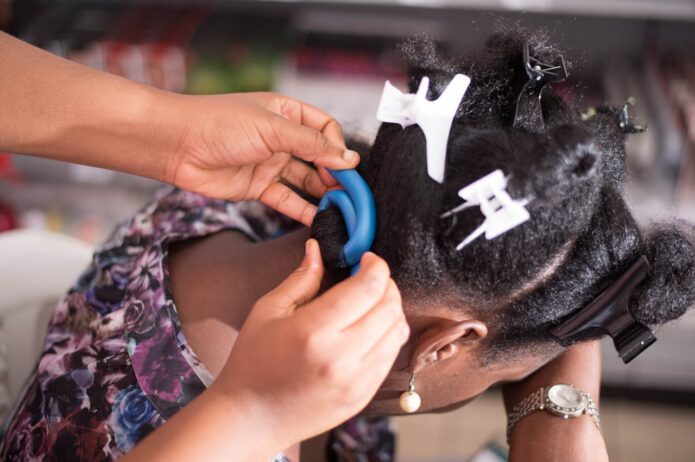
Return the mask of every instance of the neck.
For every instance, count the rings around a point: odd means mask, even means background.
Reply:
[[[309,237],[309,230],[304,228],[273,240],[254,243],[238,232],[222,232],[200,240],[187,241],[174,247],[170,255],[170,266],[175,300],[183,322],[220,322],[237,333],[253,306],[261,297],[273,289],[298,267],[304,255],[304,243]],[[332,286],[340,279],[336,272],[327,269],[322,289]]]
[[[173,295],[186,338],[211,373],[216,376],[224,365],[239,332],[254,304],[264,295],[273,289],[298,267],[303,257],[304,243],[309,236],[308,229],[302,229],[274,240],[257,243],[251,242],[240,232],[221,232],[202,239],[189,240],[173,245],[168,259]],[[324,280],[325,285],[331,285],[335,279],[328,275]]]
[[[243,281],[243,297],[239,297],[236,309],[245,318],[257,300],[276,287],[292,273],[300,264],[304,257],[305,243],[310,237],[309,229],[303,228],[272,240],[256,243],[245,240],[235,247],[234,255],[228,263],[229,268],[236,273],[238,280]],[[338,282],[341,278],[340,272],[326,268],[320,292],[324,291]]]
[[[304,256],[304,243],[309,237],[309,230],[303,228],[273,240],[256,243],[244,239],[234,247],[233,254],[227,264],[229,269],[235,273],[237,280],[243,281],[243,285],[235,302],[235,310],[245,317],[258,299],[276,287],[298,267]]]

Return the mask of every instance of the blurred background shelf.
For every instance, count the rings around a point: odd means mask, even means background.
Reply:
[[[261,3],[274,6],[278,4],[293,4],[301,7],[335,5],[358,8],[387,7],[399,9],[456,10],[470,10],[523,13],[557,14],[575,16],[584,16],[624,18],[665,19],[667,20],[686,21],[695,19],[695,4],[690,0],[662,0],[658,1],[642,0],[241,0],[217,0],[209,2],[222,6],[229,5],[237,7],[241,4]],[[197,0],[155,0],[150,3],[175,4],[194,4]],[[93,3],[114,4],[138,3],[138,0],[101,0]],[[71,3],[75,0],[58,0],[53,3]]]
[[[669,19],[684,21],[695,19],[695,4],[690,0],[666,0],[660,1],[638,0],[328,0],[318,1],[284,0],[293,3],[353,5],[357,7],[379,5],[404,8],[450,9],[459,9],[522,12],[552,14],[621,17],[659,19]],[[262,2],[277,3],[277,0],[256,0]],[[225,0],[230,2],[235,0]]]

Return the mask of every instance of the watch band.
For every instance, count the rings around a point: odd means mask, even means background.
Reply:
[[[541,387],[518,403],[508,415],[506,435],[507,442],[509,444],[512,430],[518,421],[524,417],[538,410],[544,409],[544,388]]]
[[[545,409],[545,396],[546,388],[541,387],[518,403],[508,415],[507,428],[506,435],[508,444],[510,442],[511,434],[514,427],[520,420],[536,411]],[[600,418],[597,406],[589,394],[583,391],[581,392],[587,401],[587,405],[583,413],[590,417],[599,431],[601,431]]]
[[[588,393],[584,393],[587,399],[587,407],[584,413],[590,417],[600,432],[602,431],[601,429],[600,416],[598,411],[598,407]]]

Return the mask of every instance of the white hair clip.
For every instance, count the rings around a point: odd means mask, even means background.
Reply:
[[[457,74],[437,100],[431,101],[426,99],[429,86],[429,77],[423,77],[416,94],[404,94],[388,81],[385,84],[377,112],[377,120],[382,122],[397,123],[404,128],[416,123],[425,134],[427,155],[427,170],[430,177],[439,183],[443,183],[447,144],[451,125],[459,105],[471,81],[467,75]]]
[[[531,217],[525,206],[529,204],[527,200],[513,200],[506,191],[507,179],[501,170],[496,170],[460,190],[458,194],[466,202],[441,215],[441,219],[451,216],[469,207],[480,206],[481,211],[486,217],[484,223],[465,238],[462,242],[457,245],[456,250],[460,250],[484,233],[486,238],[490,240],[525,222]]]

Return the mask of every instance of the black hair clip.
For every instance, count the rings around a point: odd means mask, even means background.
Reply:
[[[544,124],[541,106],[541,94],[547,84],[560,82],[566,79],[569,75],[565,61],[563,56],[559,54],[552,63],[543,62],[531,53],[528,42],[524,42],[523,51],[524,66],[529,79],[520,92],[517,102],[515,114],[514,127],[520,127],[532,130],[538,130],[543,128]]]
[[[617,351],[624,363],[628,363],[656,341],[656,337],[648,327],[635,320],[628,310],[628,302],[634,290],[646,275],[649,269],[649,264],[645,256],[641,256],[623,275],[586,307],[571,316],[560,324],[550,329],[549,333],[561,341],[584,334],[591,329],[600,329],[612,337]]]
[[[613,113],[617,120],[620,130],[624,133],[641,133],[647,130],[646,125],[636,125],[633,120],[630,114],[630,108],[635,105],[635,100],[633,97],[629,97],[620,109],[614,109]]]
[[[582,116],[582,120],[589,120],[596,116],[596,114],[609,114],[614,118],[621,132],[626,134],[641,133],[647,131],[647,126],[635,124],[629,109],[635,105],[635,101],[634,97],[629,97],[623,105],[623,106],[619,108],[606,105],[602,106],[597,109],[593,108],[589,108]]]

